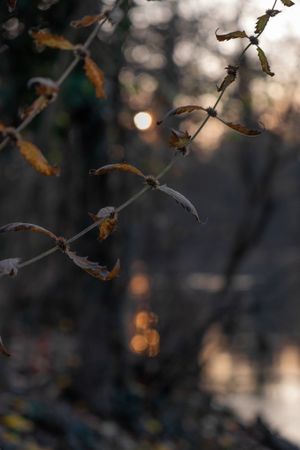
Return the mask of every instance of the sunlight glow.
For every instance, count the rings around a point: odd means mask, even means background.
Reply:
[[[134,117],[134,123],[136,127],[137,128],[142,131],[148,130],[151,126],[153,121],[150,113],[144,111],[137,113]]]

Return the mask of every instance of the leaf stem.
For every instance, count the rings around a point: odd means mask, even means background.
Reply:
[[[148,191],[152,188],[147,185],[141,189],[118,207],[116,209],[117,213],[122,211],[137,200]],[[20,264],[19,269],[26,267],[49,256],[57,251],[59,247],[55,246],[40,254]],[[73,243],[94,229],[99,225],[96,221],[66,241],[68,244]],[[159,180],[170,171],[178,159],[179,154],[178,152],[162,171],[157,175],[156,179]],[[107,18],[96,26],[84,45],[87,49],[97,35],[100,28],[107,19]],[[71,64],[70,64],[57,82],[61,84],[76,65],[78,62],[79,58],[75,57]],[[190,139],[190,143],[195,140],[195,139],[205,126],[211,117],[212,116],[208,114]],[[20,131],[26,127],[30,123],[34,116],[30,116],[21,123],[16,131]],[[226,90],[223,90],[219,95],[212,109],[214,112],[220,102]],[[242,52],[239,59],[243,56],[252,44],[248,44]],[[121,0],[116,3],[115,8],[124,1]],[[276,7],[277,0],[275,0],[272,10]],[[2,148],[0,144],[0,151]],[[2,145],[5,143],[5,140]]]
[[[102,27],[109,19],[109,14],[117,8],[122,4],[124,0],[118,0],[113,7],[110,12],[103,20],[96,25],[84,43],[83,46],[84,49],[87,50],[95,39],[99,31]],[[60,76],[56,81],[57,87],[61,86],[71,73],[80,61],[80,57],[75,54],[73,59]],[[23,130],[33,121],[36,116],[41,113],[37,111],[33,111],[30,115],[23,120],[16,128],[16,131],[19,132]],[[2,151],[10,141],[7,137],[6,137],[0,145],[0,151]]]

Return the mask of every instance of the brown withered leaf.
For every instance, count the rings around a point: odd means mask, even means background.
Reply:
[[[39,114],[41,112],[47,107],[50,102],[46,97],[42,95],[35,99],[32,104],[20,110],[19,114],[21,118],[22,119]]]
[[[255,31],[256,34],[262,33],[266,26],[270,18],[271,17],[267,14],[261,15],[263,16],[258,17],[256,24]]]
[[[112,217],[108,217],[102,221],[99,227],[99,240],[102,241],[108,238],[108,236],[114,232],[116,230],[118,222],[118,215],[119,214],[115,213]]]
[[[102,71],[92,59],[88,56],[87,55],[84,59],[84,69],[87,77],[93,85],[95,87],[96,93],[96,97],[99,98],[105,98],[106,96],[104,88],[104,81],[105,81],[103,72]]]
[[[188,212],[192,214],[197,220],[199,223],[200,221],[196,208],[194,206],[185,196],[164,184],[165,185],[158,185],[157,189],[166,194],[170,196]]]
[[[42,234],[50,238],[56,242],[57,240],[57,236],[53,233],[45,228],[35,224],[18,222],[13,222],[0,227],[0,234],[2,233],[11,232],[28,231]]]
[[[110,172],[117,171],[128,172],[139,176],[143,178],[145,178],[145,176],[139,169],[132,165],[127,163],[114,163],[116,164],[111,164],[103,166],[97,169],[91,169],[89,172],[90,175],[94,175],[99,176]]]
[[[218,41],[222,41],[234,39],[239,38],[246,38],[248,37],[245,31],[236,31],[225,34],[217,34],[218,28],[215,33],[216,37]]]
[[[37,171],[42,174],[46,176],[58,176],[60,173],[60,169],[55,166],[51,166],[41,152],[35,145],[28,141],[22,140],[17,140],[17,146],[19,149],[21,154],[28,163]]]
[[[107,237],[115,231],[117,226],[118,220],[118,216],[117,212],[114,207],[106,207],[101,209],[100,209],[97,214],[97,215],[91,213],[89,214],[93,221],[99,223],[99,235],[98,239],[101,241],[107,239]]]
[[[7,259],[0,261],[0,276],[7,275],[12,276],[16,276],[18,272],[18,267],[21,260],[20,258],[9,258],[11,259]]]
[[[17,2],[17,0],[7,0],[7,7],[8,5],[9,12],[13,12],[15,10]]]
[[[192,113],[192,112],[200,110],[205,111],[205,108],[202,107],[197,105],[185,105],[187,106],[182,106],[175,108],[174,108],[167,112],[167,113],[163,118],[162,120],[158,121],[157,120],[157,125],[159,125],[165,121],[168,117],[173,116],[179,115]]]
[[[225,68],[227,70],[227,74],[220,86],[217,86],[217,90],[218,92],[222,92],[226,90],[230,84],[231,84],[236,80],[237,72],[239,68],[239,66],[235,66],[229,65]]]
[[[169,139],[169,145],[179,151],[184,155],[188,154],[187,153],[187,147],[190,142],[191,137],[186,130],[185,132],[178,130],[172,129],[171,131],[171,135]]]
[[[264,52],[261,48],[257,46],[257,49],[258,55],[261,65],[263,72],[264,72],[270,76],[273,77],[275,74],[271,71],[270,66],[268,62],[267,58]]]
[[[62,36],[60,35],[55,35],[50,33],[46,31],[41,30],[36,32],[31,32],[32,37],[38,45],[40,45],[58,49],[65,50],[75,50],[76,46]]]
[[[261,134],[263,132],[260,130],[250,129],[244,126],[244,125],[232,123],[233,122],[228,122],[218,117],[217,118],[217,119],[235,131],[236,131],[241,134],[244,135],[252,137],[256,136]]]
[[[49,78],[39,77],[35,77],[30,79],[27,83],[28,87],[34,86],[35,88],[36,93],[41,96],[42,94],[46,97],[50,97],[50,98],[58,93],[59,87],[55,81]]]
[[[96,262],[89,261],[87,257],[83,257],[79,256],[74,252],[66,248],[66,253],[71,260],[79,267],[88,273],[92,276],[103,281],[107,281],[112,279],[118,276],[120,272],[120,263],[118,259],[116,263],[112,270],[110,272],[105,266],[101,266]]]
[[[104,14],[100,14],[96,15],[89,15],[85,16],[81,19],[72,21],[71,24],[72,27],[77,28],[88,27],[106,18],[106,15]]]
[[[290,7],[294,5],[295,3],[293,1],[289,0],[281,0],[282,3],[286,6]]]
[[[8,357],[11,356],[11,355],[6,348],[3,343],[3,341],[0,335],[0,353],[1,353],[6,356]]]

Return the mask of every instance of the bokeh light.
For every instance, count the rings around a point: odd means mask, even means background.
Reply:
[[[153,121],[151,114],[149,112],[143,111],[143,112],[136,113],[133,120],[134,120],[135,127],[142,131],[148,130],[151,126]]]

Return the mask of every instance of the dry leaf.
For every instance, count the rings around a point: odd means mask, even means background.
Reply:
[[[262,33],[266,26],[270,18],[271,17],[267,14],[265,14],[261,16],[257,19],[255,30],[255,34],[256,32],[257,34]]]
[[[79,267],[88,273],[92,276],[103,281],[107,281],[112,279],[118,276],[120,271],[120,263],[118,259],[113,269],[110,271],[107,270],[106,266],[101,266],[96,262],[89,261],[87,257],[83,257],[79,256],[74,252],[73,252],[68,249],[67,248],[65,252],[73,262]]]
[[[218,92],[222,92],[226,90],[228,86],[234,82],[236,78],[238,69],[239,69],[239,66],[235,66],[229,65],[225,68],[227,70],[227,74],[220,86],[217,86],[217,88]]]
[[[281,0],[282,3],[286,6],[290,7],[294,5],[295,3],[293,1],[289,0]]]
[[[52,96],[57,94],[59,89],[59,87],[55,81],[49,78],[39,77],[34,77],[29,80],[27,84],[29,88],[30,87],[34,85],[36,93],[41,96],[42,94],[46,97],[52,97]]]
[[[282,11],[277,10],[269,9],[271,10],[267,10],[266,13],[258,18],[256,24],[255,33],[260,34],[263,32],[270,18],[270,17],[274,17]]]
[[[96,64],[88,55],[84,59],[84,68],[86,75],[96,89],[96,97],[99,98],[105,98],[106,96],[104,88],[104,75],[102,71]]]
[[[38,114],[46,108],[50,102],[45,96],[41,96],[37,98],[36,98],[32,104],[26,107],[19,112],[21,119],[24,119],[30,116],[33,116]]]
[[[232,129],[243,135],[250,136],[250,137],[253,136],[253,137],[261,134],[263,132],[260,130],[250,129],[240,124],[235,124],[231,122],[224,121],[224,120],[218,117],[217,118],[217,119]]]
[[[14,223],[10,223],[0,227],[0,233],[12,232],[27,231],[39,233],[45,235],[50,238],[56,242],[57,238],[55,234],[48,230],[38,225],[33,224],[29,223],[15,222]]]
[[[77,28],[88,27],[106,18],[106,15],[104,14],[100,14],[96,15],[89,15],[85,16],[81,19],[72,21],[71,24],[72,27]]]
[[[218,35],[217,32],[219,30],[216,30],[215,34],[218,41],[222,41],[234,39],[239,38],[246,38],[248,37],[245,31],[236,31],[225,34]]]
[[[18,267],[21,260],[19,259],[21,258],[9,258],[11,259],[7,259],[0,261],[0,276],[7,275],[12,276],[16,276],[18,272]]]
[[[41,152],[35,145],[28,141],[22,140],[18,140],[17,145],[22,155],[29,164],[37,171],[42,174],[46,176],[58,176],[60,173],[60,169],[55,166],[51,166]]]
[[[53,48],[55,48],[63,50],[74,50],[77,48],[74,45],[62,36],[49,33],[50,32],[40,30],[40,31],[35,32],[31,32],[31,35],[37,44]]]
[[[178,203],[187,211],[193,215],[197,220],[199,222],[201,221],[200,220],[196,209],[192,203],[184,196],[180,193],[174,190],[166,185],[158,185],[157,189],[172,197]]]
[[[168,117],[173,116],[179,115],[186,114],[199,110],[205,111],[206,110],[202,107],[197,105],[185,105],[187,106],[183,106],[171,109],[163,118],[163,119],[157,122],[157,125],[159,125],[165,121]]]
[[[176,149],[186,156],[187,153],[187,147],[190,142],[191,137],[186,130],[185,132],[178,130],[172,129],[170,138],[169,139],[169,144],[171,147]]]
[[[10,357],[8,356],[12,356],[10,354],[4,345],[2,339],[0,335],[0,353],[2,353],[4,355]]]
[[[107,239],[107,237],[115,231],[117,226],[118,220],[118,215],[114,207],[107,207],[100,209],[100,211],[96,214],[98,215],[93,214],[89,214],[93,221],[99,223],[99,235],[98,239],[101,241]]]
[[[260,61],[263,72],[264,72],[269,75],[273,77],[275,75],[271,70],[266,56],[262,49],[259,47],[257,47],[258,56]]]
[[[91,169],[89,172],[90,175],[94,175],[98,176],[111,172],[116,171],[129,172],[137,175],[143,178],[145,178],[145,176],[139,169],[132,165],[127,163],[115,163],[117,164],[112,164],[106,165],[98,169]]]

